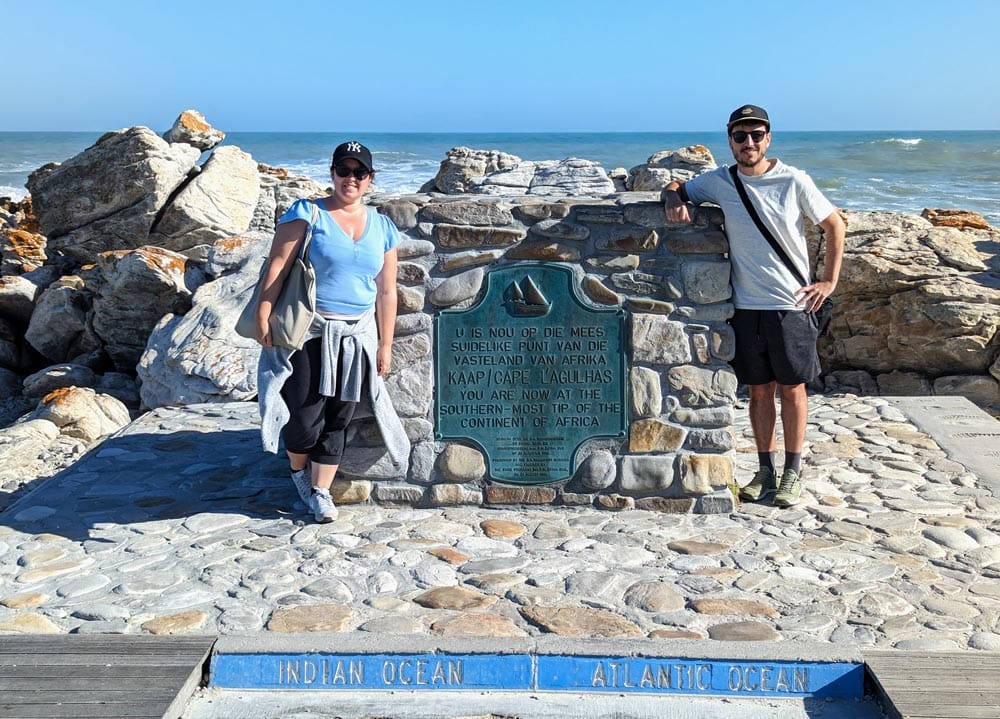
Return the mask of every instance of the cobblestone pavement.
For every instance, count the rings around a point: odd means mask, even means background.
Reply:
[[[688,638],[702,640],[806,640],[876,648],[1000,650],[1000,501],[884,399],[826,395],[811,397],[803,503],[789,510],[743,503],[733,515],[676,515],[637,510],[616,512],[589,508],[499,509],[466,506],[431,509],[344,504],[337,522],[315,525],[298,500],[282,460],[259,450],[255,404],[244,403],[155,410],[0,512],[0,633],[222,633],[340,631],[451,636],[532,636]],[[737,478],[747,483],[756,465],[745,408],[737,410]]]

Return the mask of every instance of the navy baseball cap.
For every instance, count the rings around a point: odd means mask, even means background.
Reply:
[[[346,159],[355,159],[364,167],[369,171],[373,171],[373,164],[371,151],[360,143],[355,141],[350,141],[341,144],[335,149],[331,164],[334,166]]]
[[[761,107],[754,105],[743,105],[731,113],[727,127],[728,130],[734,125],[739,123],[751,121],[759,121],[765,123],[770,130],[770,123],[768,113]]]

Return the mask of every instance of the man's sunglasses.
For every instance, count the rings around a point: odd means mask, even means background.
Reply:
[[[765,137],[768,131],[764,130],[756,130],[748,132],[741,130],[737,130],[730,133],[730,136],[735,143],[740,144],[746,141],[747,137],[751,137],[755,143],[760,143]]]
[[[344,164],[337,164],[334,168],[335,172],[338,177],[345,178],[353,174],[354,178],[359,181],[362,181],[369,177],[371,173],[367,168],[360,166],[352,168]]]

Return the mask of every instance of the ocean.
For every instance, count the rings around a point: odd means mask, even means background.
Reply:
[[[1000,131],[962,131],[796,132],[775,130],[769,154],[808,172],[831,201],[844,209],[894,211],[918,214],[925,208],[970,210],[982,213],[995,228],[1000,226]],[[354,138],[372,149],[377,172],[376,185],[381,192],[411,193],[434,176],[448,149],[458,146],[502,150],[526,160],[558,160],[573,156],[599,162],[606,170],[635,167],[656,152],[697,144],[707,145],[720,165],[731,160],[723,131],[715,132],[637,133],[300,133],[232,132],[224,143],[239,146],[258,161],[311,177],[324,184],[329,182],[328,165],[333,148],[342,141]],[[46,162],[64,161],[94,143],[101,133],[56,133],[0,132],[0,196],[24,197],[27,175]]]

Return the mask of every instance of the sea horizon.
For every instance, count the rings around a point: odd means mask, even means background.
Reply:
[[[775,128],[769,155],[808,172],[831,201],[845,209],[901,212],[919,215],[924,208],[969,210],[983,214],[992,225],[1000,228],[1000,130],[884,130],[792,131]],[[723,129],[718,131],[650,132],[388,132],[228,132],[224,144],[238,146],[259,161],[328,184],[329,157],[336,144],[349,139],[359,140],[372,150],[377,171],[376,187],[381,193],[400,194],[413,193],[435,176],[449,149],[460,146],[505,152],[529,161],[561,160],[571,156],[597,162],[607,171],[638,166],[657,152],[699,144],[707,146],[720,166],[732,161]],[[48,162],[64,162],[93,144],[105,132],[44,131],[0,132],[0,196],[24,197],[27,175]]]

